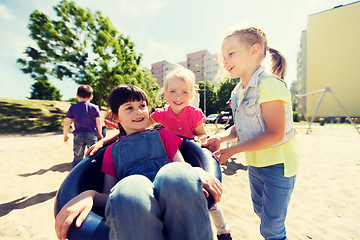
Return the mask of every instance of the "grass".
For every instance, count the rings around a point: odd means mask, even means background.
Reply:
[[[22,134],[35,133],[58,132],[62,131],[62,123],[70,103],[56,101],[40,100],[21,100],[1,99],[0,97],[0,134]]]

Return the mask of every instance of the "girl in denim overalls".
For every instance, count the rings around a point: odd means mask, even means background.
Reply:
[[[241,78],[240,82],[234,89],[231,96],[233,115],[235,125],[224,132],[210,137],[206,144],[217,158],[220,164],[225,162],[236,153],[245,152],[248,165],[250,188],[254,211],[261,218],[260,232],[265,239],[286,239],[285,221],[288,205],[294,186],[299,160],[298,145],[294,137],[295,133],[292,120],[291,95],[283,80],[285,73],[286,63],[284,57],[276,50],[268,47],[265,34],[259,29],[252,27],[233,32],[224,38],[222,47],[223,63],[225,68],[230,74],[232,78]],[[266,51],[270,53],[272,61],[272,73],[267,73],[261,64],[266,55]],[[220,148],[221,142],[230,140],[237,137],[238,144],[228,147]]]
[[[77,216],[76,224],[78,228],[91,209],[93,205],[105,207],[106,224],[110,229],[110,239],[142,240],[159,239],[171,239],[175,240],[192,239],[197,240],[213,239],[205,195],[209,193],[213,195],[217,203],[220,199],[222,190],[221,184],[217,179],[200,168],[194,168],[185,162],[178,148],[182,140],[166,129],[145,129],[149,120],[148,99],[144,91],[134,85],[120,85],[111,91],[108,102],[111,111],[110,116],[118,122],[120,131],[124,136],[106,149],[103,160],[102,170],[105,174],[103,194],[92,190],[85,191],[66,204],[56,217],[56,233],[60,239],[65,239],[69,227]]]

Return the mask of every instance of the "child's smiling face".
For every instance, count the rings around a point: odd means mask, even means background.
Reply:
[[[232,79],[233,78],[237,78],[242,77],[248,68],[249,62],[251,58],[250,49],[245,46],[240,40],[239,37],[235,36],[230,36],[232,37],[225,38],[222,45],[222,52],[224,68],[230,73]]]
[[[144,131],[147,126],[149,118],[149,112],[148,107],[145,101],[135,101],[133,102],[128,102],[124,104],[120,105],[119,109],[118,110],[117,119],[126,132],[127,136],[128,135],[135,132]]]
[[[170,79],[168,83],[167,89],[164,92],[165,97],[171,108],[171,109],[175,115],[179,115],[185,107],[189,105],[192,99],[193,95],[192,86],[190,86],[182,79],[177,77],[173,77],[175,78]]]

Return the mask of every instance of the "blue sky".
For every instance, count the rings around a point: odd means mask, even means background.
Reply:
[[[109,18],[118,31],[130,37],[136,46],[136,51],[143,54],[142,66],[150,69],[151,63],[166,60],[176,63],[186,60],[186,54],[205,49],[212,53],[218,53],[223,35],[235,26],[246,25],[254,25],[263,29],[268,37],[269,46],[283,52],[288,61],[288,73],[285,80],[290,83],[296,79],[296,60],[300,45],[301,32],[306,29],[308,15],[331,9],[336,6],[348,4],[356,1],[314,0],[255,0],[249,1],[231,0],[113,0],[76,0],[77,4],[94,12],[99,10]],[[50,0],[0,0],[0,98],[25,99],[30,96],[30,87],[34,81],[28,76],[22,73],[16,59],[24,56],[23,53],[26,47],[34,44],[30,37],[27,27],[29,16],[35,9],[45,13],[50,17],[54,17],[53,6],[57,5],[60,1]],[[77,87],[73,80],[52,80],[52,82],[61,92],[64,100],[75,96]]]

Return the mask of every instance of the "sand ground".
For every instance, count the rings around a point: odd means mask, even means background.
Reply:
[[[306,127],[297,127],[298,133],[297,137],[301,152],[301,161],[295,187],[288,211],[287,224],[288,239],[360,239],[360,135],[351,127],[325,125],[324,127],[314,128],[311,134],[306,134]],[[0,136],[0,159],[1,163],[0,180],[0,239],[55,239],[53,206],[56,192],[71,168],[72,154],[72,143],[64,145],[62,135],[56,134],[41,134],[28,136]],[[224,193],[220,204],[228,223],[232,230],[233,239],[263,239],[259,233],[259,221],[252,209],[248,179],[246,162],[243,154],[239,154],[228,162],[222,165]]]

